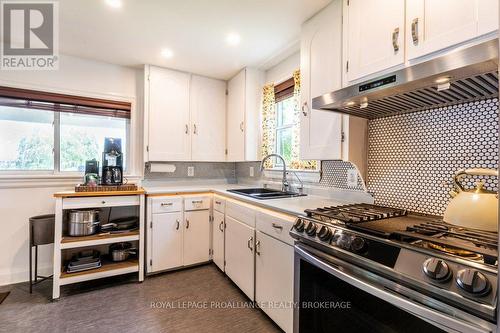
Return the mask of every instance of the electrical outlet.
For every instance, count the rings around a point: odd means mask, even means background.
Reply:
[[[254,167],[250,166],[252,167],[249,167],[249,175],[250,177],[254,177]]]
[[[357,187],[358,181],[358,174],[357,170],[352,168],[347,170],[347,187],[353,188]]]
[[[194,177],[194,166],[188,166],[188,177]]]

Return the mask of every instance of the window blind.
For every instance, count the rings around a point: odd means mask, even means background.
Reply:
[[[14,88],[10,87],[0,87],[0,106],[26,108],[59,112],[64,112],[84,114],[110,117],[125,118],[131,119],[131,103],[127,102],[101,99],[62,94],[38,91]]]
[[[281,83],[274,86],[275,97],[275,101],[276,103],[293,96],[294,90],[294,81],[293,77]]]

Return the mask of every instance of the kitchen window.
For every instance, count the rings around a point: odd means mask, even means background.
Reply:
[[[262,126],[262,157],[274,153],[281,155],[285,161],[288,169],[297,170],[317,171],[317,161],[308,161],[300,160],[300,112],[299,108],[300,102],[300,71],[295,71],[292,77],[278,84],[269,84],[263,87]],[[280,159],[275,158],[266,160],[265,165],[266,169],[282,168],[282,163]]]
[[[103,100],[26,90],[0,87],[0,171],[53,172],[83,172],[85,167],[85,161],[91,159],[101,160],[105,137],[121,138],[124,157],[128,156],[128,149],[130,122],[130,103]],[[124,160],[125,169],[127,164]]]

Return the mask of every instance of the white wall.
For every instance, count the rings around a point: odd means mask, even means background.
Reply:
[[[265,77],[266,84],[272,83],[276,84],[281,82],[291,77],[294,71],[300,68],[300,52],[296,52],[282,61],[276,65],[267,70]]]
[[[68,56],[61,55],[60,62],[60,67],[58,71],[0,71],[0,85],[93,97],[122,100],[132,102],[131,137],[130,154],[134,162],[130,169],[133,175],[142,175],[142,117],[142,70],[129,68]],[[78,181],[74,178],[34,179],[8,179],[0,175],[0,211],[2,231],[0,235],[0,285],[14,283],[28,280],[28,235],[28,218],[32,216],[54,212],[54,205],[53,192],[70,189]],[[52,267],[52,246],[45,246],[40,249],[41,254],[39,265],[42,273],[50,274]]]

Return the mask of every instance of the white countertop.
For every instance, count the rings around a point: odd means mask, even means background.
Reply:
[[[276,199],[260,200],[226,191],[231,189],[259,187],[255,185],[229,184],[210,184],[188,185],[179,185],[173,184],[166,186],[143,186],[147,194],[180,194],[196,192],[213,192],[227,197],[236,199],[265,208],[293,215],[304,215],[304,209],[314,209],[320,207],[331,206],[335,206],[352,203],[369,202],[360,198],[359,200],[351,199],[349,201],[338,198],[330,198],[314,195],[310,195],[299,197]]]

